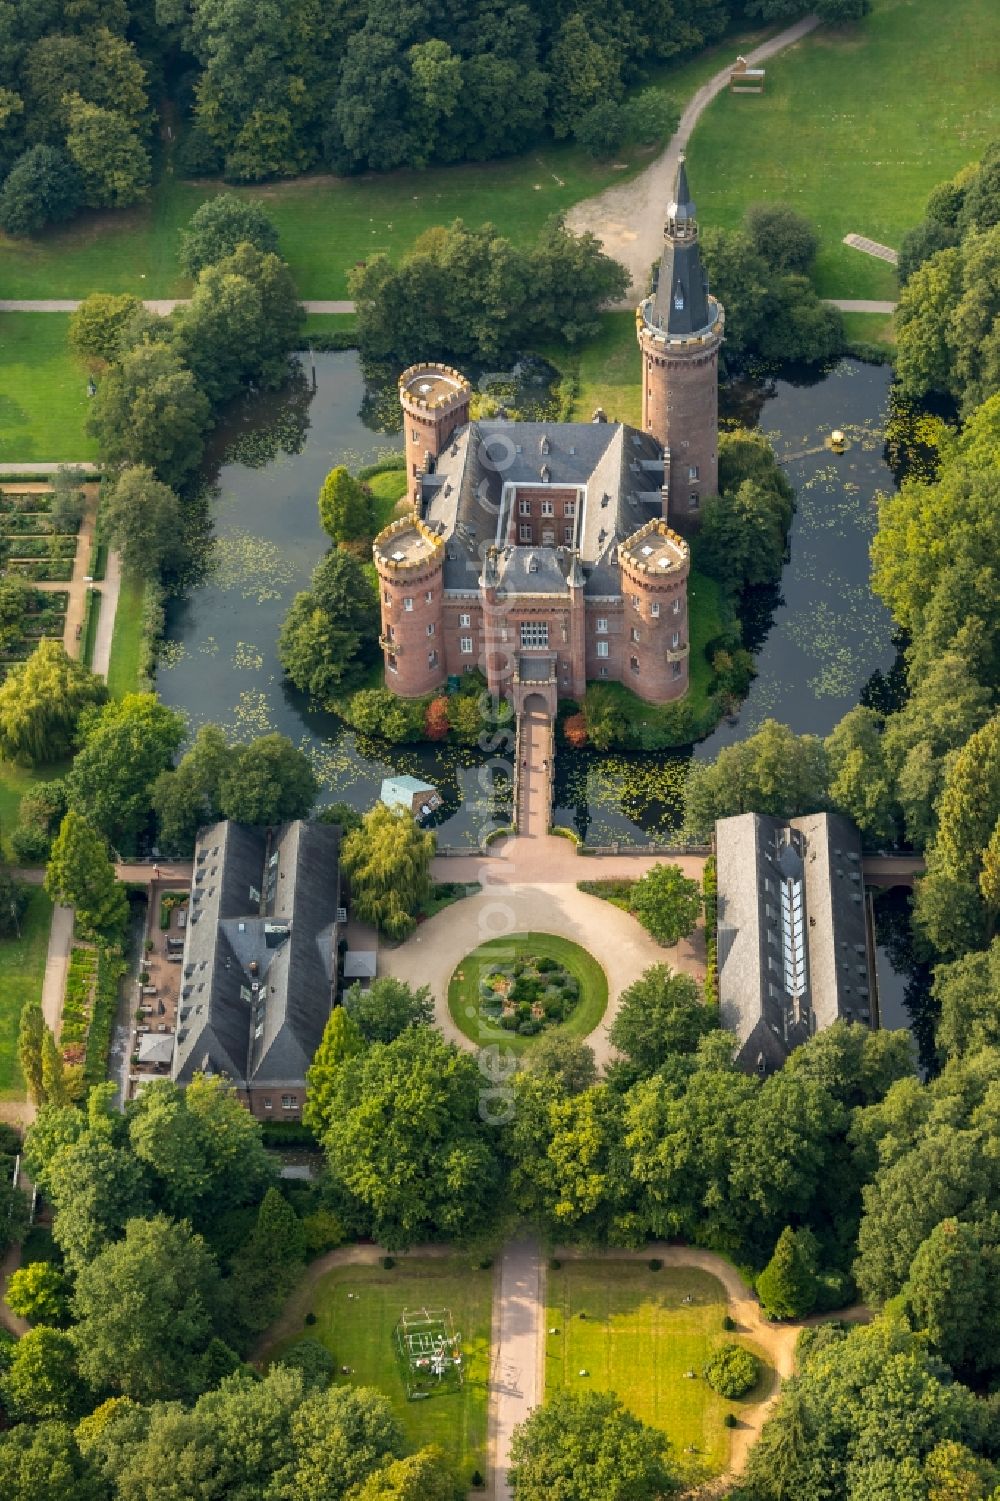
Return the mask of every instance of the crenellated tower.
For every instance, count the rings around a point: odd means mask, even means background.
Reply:
[[[402,697],[419,697],[436,689],[445,679],[445,644],[443,634],[443,572],[445,552],[443,539],[412,513],[391,523],[374,539],[373,554],[379,582],[382,629],[380,640],[385,662],[387,686]]]
[[[655,290],[636,310],[637,334],[643,363],[642,426],[663,446],[666,458],[664,518],[682,529],[696,525],[702,500],[717,492],[718,354],[724,331],[724,309],[710,294],[700,255],[696,209],[689,190],[683,155],[679,161],[672,203],[668,205],[663,248]]]
[[[682,698],[688,690],[690,644],[686,589],[690,570],[690,549],[685,541],[660,518],[654,518],[619,546],[624,611],[623,670],[621,678],[639,697],[656,704]]]
[[[455,431],[468,422],[471,387],[465,377],[451,367],[441,364],[417,364],[406,369],[399,378],[399,393],[404,423],[404,438],[409,498],[415,506],[419,501],[421,476],[431,468]]]

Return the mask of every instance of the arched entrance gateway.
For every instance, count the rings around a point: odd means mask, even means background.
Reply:
[[[551,713],[551,708],[544,695],[538,692],[528,693],[525,698],[522,712],[527,716],[548,717]]]

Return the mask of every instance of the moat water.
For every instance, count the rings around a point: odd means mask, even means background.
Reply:
[[[327,543],[318,521],[316,498],[325,473],[338,462],[360,467],[400,448],[394,405],[383,390],[366,390],[356,353],[316,354],[287,392],[248,399],[217,435],[208,462],[216,487],[214,565],[207,578],[169,612],[167,649],[157,677],[163,701],[186,712],[193,730],[206,721],[220,724],[236,739],[279,730],[312,754],[326,801],[342,800],[364,810],[377,798],[383,777],[396,770],[416,774],[437,785],[446,801],[440,817],[442,841],[463,845],[504,814],[506,788],[495,782],[480,752],[430,746],[391,746],[359,737],[333,715],[315,712],[284,682],[277,656],[277,634],[294,594],[305,586]],[[723,724],[694,754],[710,755],[774,715],[801,731],[825,734],[854,702],[871,673],[889,668],[894,658],[889,614],[870,592],[868,549],[875,525],[874,494],[894,484],[882,452],[890,379],[889,369],[844,361],[819,378],[783,379],[725,391],[723,418],[757,424],[769,435],[798,495],[788,558],[778,590],[761,604],[752,642],[759,672],[736,720]],[[556,821],[573,825],[593,843],[640,844],[669,837],[676,830],[689,753],[606,756],[562,753],[556,765]],[[851,447],[838,457],[823,445],[834,426],[845,430]]]

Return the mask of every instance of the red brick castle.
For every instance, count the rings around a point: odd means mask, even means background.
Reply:
[[[491,693],[513,698],[517,712],[541,702],[553,714],[559,697],[581,697],[588,681],[617,680],[651,703],[681,699],[688,687],[688,546],[679,532],[696,524],[701,498],[717,491],[717,355],[723,336],[724,310],[709,294],[699,254],[697,221],[682,158],[668,212],[657,285],[635,314],[643,369],[643,431],[607,420],[599,410],[591,423],[469,421],[471,386],[458,371],[439,364],[411,366],[399,379],[412,512],[385,529],[375,540],[387,685],[403,697],[420,697],[474,666],[485,671]]]

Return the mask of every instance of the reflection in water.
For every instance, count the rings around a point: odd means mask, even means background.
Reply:
[[[448,822],[444,840],[465,842],[498,823],[510,822],[510,788],[503,780],[493,789],[491,775],[479,771],[486,757],[476,749],[431,745],[392,747],[359,738],[334,715],[316,712],[284,681],[276,651],[279,628],[296,592],[305,586],[329,543],[319,524],[316,499],[326,472],[339,462],[357,468],[399,449],[399,438],[374,434],[360,419],[364,387],[355,353],[316,354],[316,388],[312,388],[311,371],[302,372],[284,392],[249,399],[217,434],[208,463],[218,491],[212,506],[215,534],[207,577],[169,610],[167,646],[156,679],[163,701],[187,713],[193,730],[205,722],[219,723],[234,740],[279,730],[311,753],[323,790],[323,800],[342,800],[364,810],[377,799],[383,777],[398,771],[418,775],[437,786],[445,803],[435,822]]]
[[[921,1069],[926,1073],[936,1072],[934,1037],[937,1009],[932,997],[930,967],[915,957],[910,920],[913,895],[903,887],[878,893],[873,903],[876,941],[876,966],[881,1027],[886,1030],[910,1028],[916,1041]]]
[[[366,388],[355,352],[316,354],[282,393],[248,398],[214,437],[206,470],[216,485],[210,571],[169,613],[167,646],[157,680],[164,701],[187,712],[193,727],[215,721],[237,739],[277,730],[310,750],[328,800],[343,799],[362,809],[372,805],[384,776],[395,770],[422,776],[442,791],[447,841],[463,843],[495,819],[509,817],[509,788],[499,788],[495,799],[479,785],[483,756],[476,750],[437,746],[393,747],[360,740],[334,716],[312,712],[284,681],[276,653],[279,628],[295,593],[306,585],[328,542],[318,522],[316,498],[326,472],[338,462],[357,468],[400,448],[394,379]],[[845,360],[809,385],[786,379],[722,392],[727,415],[758,423],[771,437],[798,494],[789,558],[777,590],[756,600],[750,631],[759,673],[735,724],[724,723],[695,753],[705,756],[749,733],[771,714],[799,730],[824,734],[855,703],[871,674],[891,669],[895,656],[888,613],[870,594],[868,548],[876,521],[872,495],[894,483],[881,455],[890,372]],[[556,820],[574,827],[592,843],[662,841],[677,829],[688,752],[605,756],[561,752],[556,769]],[[527,364],[516,383],[489,376],[488,392],[532,415],[554,414],[549,367]],[[823,444],[832,427],[844,428],[852,443],[846,455],[834,456]]]

